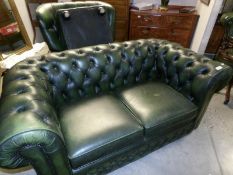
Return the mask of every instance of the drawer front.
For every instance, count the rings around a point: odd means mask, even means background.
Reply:
[[[175,42],[179,43],[185,47],[190,47],[190,44],[195,27],[198,19],[198,15],[194,14],[190,14],[168,13],[157,13],[156,11],[144,12],[135,10],[131,10],[130,13],[130,28],[129,39],[150,38],[155,38],[164,39]]]
[[[189,47],[190,40],[192,36],[189,30],[177,29],[170,29],[169,34],[168,40],[179,43],[183,46],[185,47]]]
[[[163,16],[159,15],[153,15],[147,14],[149,15],[137,13],[131,13],[131,25],[134,26],[157,26],[155,27],[159,26],[163,26],[164,24]]]
[[[136,39],[145,38],[143,39],[149,38],[153,38],[164,39],[170,41],[179,43],[183,46],[185,47],[189,47],[190,45],[191,34],[189,30],[177,29],[162,28],[144,27],[135,27],[130,29],[130,39]]]
[[[195,24],[196,18],[195,16],[166,16],[165,18],[166,24],[167,22],[168,27],[176,28],[185,29],[192,29],[194,24]]]
[[[167,28],[161,28],[145,27],[133,27],[135,28],[131,28],[130,35],[130,39],[138,39],[142,38],[145,39],[150,38],[167,39],[169,37],[168,32],[169,34],[169,29]]]

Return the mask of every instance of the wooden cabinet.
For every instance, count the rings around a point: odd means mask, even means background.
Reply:
[[[132,9],[130,11],[130,26],[129,39],[152,38],[164,39],[182,44],[185,47],[190,47],[191,40],[196,27],[197,22],[199,17],[196,12],[188,13],[179,13],[179,9],[185,8],[181,6],[170,6],[168,12],[161,12],[155,9],[151,10],[140,11]]]
[[[110,4],[115,8],[116,12],[116,16],[115,39],[117,41],[123,41],[128,40],[128,36],[129,22],[129,8],[130,0],[101,0]]]
[[[224,36],[224,28],[221,24],[220,22],[220,18],[222,14],[219,14],[219,15],[217,19],[214,27],[209,40],[208,43],[207,47],[205,52],[211,54],[216,54],[220,46]]]
[[[129,8],[130,0],[100,0],[102,1],[110,4],[115,8],[116,12],[116,16],[115,31],[115,40],[118,41],[123,41],[128,40],[129,21]],[[72,0],[74,1],[76,0]]]

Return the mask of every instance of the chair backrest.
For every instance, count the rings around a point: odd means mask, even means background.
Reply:
[[[59,27],[60,22],[58,16],[57,18],[58,11],[63,10],[76,9],[81,9],[89,7],[91,8],[96,7],[100,7],[104,8],[105,13],[111,34],[112,34],[112,39],[113,39],[115,31],[114,32],[115,24],[115,10],[110,4],[98,1],[78,1],[76,2],[54,3],[46,3],[41,5],[37,8],[36,13],[37,18],[41,32],[51,51],[61,51],[65,50],[69,48],[67,44],[64,40],[64,35],[61,31],[61,27]],[[102,31],[102,28],[93,28],[93,33],[95,33],[97,29],[99,33]],[[103,32],[103,37],[107,34]],[[88,36],[88,32],[84,35]],[[78,41],[78,36],[73,36],[76,37]],[[84,46],[86,45],[80,45],[82,46],[80,47]],[[94,43],[94,44],[98,44],[99,43]],[[75,24],[75,22],[72,23]]]
[[[221,45],[219,48],[215,58],[219,61],[221,61],[233,67],[233,12],[227,12],[222,15],[220,19],[221,24],[223,25],[225,30],[224,37],[222,41]]]
[[[227,35],[226,37],[233,39],[233,12],[226,12],[228,13],[224,13],[221,17],[220,21],[225,28],[226,32],[225,34]]]

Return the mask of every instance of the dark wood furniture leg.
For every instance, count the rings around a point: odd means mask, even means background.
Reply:
[[[230,100],[230,94],[233,83],[233,76],[232,79],[231,79],[227,88],[227,91],[226,91],[224,104],[228,104]]]

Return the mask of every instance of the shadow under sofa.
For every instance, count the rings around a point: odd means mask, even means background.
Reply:
[[[0,102],[0,166],[6,168],[16,168],[31,164],[39,175],[94,174],[104,174],[143,156],[148,153],[189,133],[198,126],[213,94],[223,88],[232,76],[232,69],[228,66],[199,55],[188,49],[183,48],[178,44],[162,40],[150,39],[146,39],[94,46],[48,54],[39,58],[31,58],[21,62],[8,71],[4,77],[2,98]]]

